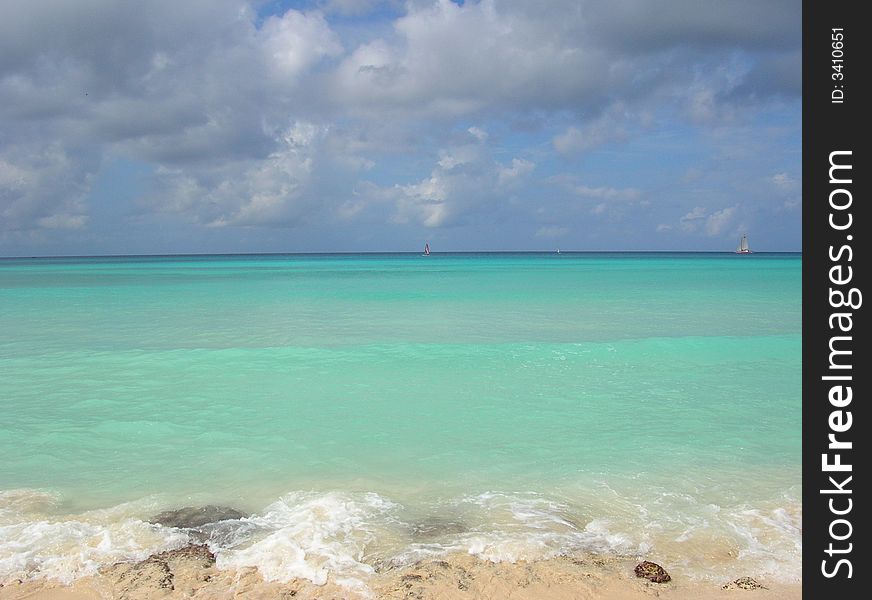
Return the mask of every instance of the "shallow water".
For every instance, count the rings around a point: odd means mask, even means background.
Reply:
[[[800,255],[634,254],[540,254],[241,256],[1,260],[0,269],[0,498],[0,577],[76,577],[104,564],[184,543],[186,533],[143,522],[164,508],[211,503],[235,506],[253,515],[209,531],[221,565],[256,564],[273,579],[340,577],[356,582],[376,565],[459,548],[499,561],[585,550],[664,556],[693,576],[760,574],[798,580],[801,554],[800,448],[801,264]]]

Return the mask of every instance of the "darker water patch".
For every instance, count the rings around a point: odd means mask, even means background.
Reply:
[[[465,523],[458,519],[450,517],[436,516],[430,516],[411,523],[409,527],[412,537],[418,540],[430,540],[439,538],[445,536],[462,534],[468,532],[470,529]]]
[[[168,527],[173,527],[183,529],[196,529],[216,522],[241,519],[248,515],[232,508],[212,505],[198,507],[186,507],[162,512],[149,518],[148,522]]]

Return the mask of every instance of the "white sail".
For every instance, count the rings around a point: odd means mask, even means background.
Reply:
[[[747,238],[747,234],[744,234],[741,239],[738,247],[736,251],[738,253],[750,253],[750,250]]]

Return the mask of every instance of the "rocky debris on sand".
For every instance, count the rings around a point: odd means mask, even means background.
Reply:
[[[750,577],[741,577],[721,587],[724,589],[741,589],[746,590],[769,589]]]
[[[637,577],[648,579],[650,581],[656,583],[665,583],[670,581],[671,579],[670,575],[658,564],[648,561],[643,561],[636,566],[634,570]]]
[[[166,563],[172,563],[176,561],[185,561],[191,564],[207,568],[212,566],[216,563],[216,558],[206,545],[199,544],[185,546],[177,549],[166,551],[152,555],[146,560],[159,561]]]
[[[178,549],[157,553],[137,563],[117,563],[100,571],[113,581],[112,596],[126,600],[138,600],[164,594],[168,591],[176,590],[181,579],[182,590],[194,589],[209,580],[209,574],[206,570],[214,566],[216,556],[204,545],[190,545]]]
[[[150,523],[171,527],[186,529],[194,529],[209,524],[221,521],[241,519],[247,515],[233,508],[211,505],[196,507],[185,507],[174,510],[164,511],[148,519]]]

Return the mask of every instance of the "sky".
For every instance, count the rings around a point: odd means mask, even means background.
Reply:
[[[0,5],[0,256],[270,252],[419,251],[427,240],[434,251],[561,250],[731,251],[746,231],[754,251],[797,251],[801,249],[801,2],[797,0],[477,0],[311,0],[305,1],[147,0],[131,3],[108,0],[4,0]]]

